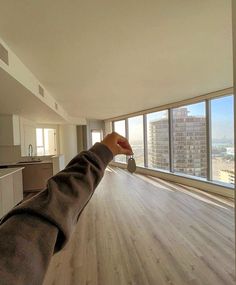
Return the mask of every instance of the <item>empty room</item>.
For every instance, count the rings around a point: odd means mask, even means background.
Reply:
[[[0,285],[235,285],[235,111],[234,88],[236,80],[236,3],[231,0],[172,0],[128,0],[124,1],[106,0],[50,0],[0,0]]]

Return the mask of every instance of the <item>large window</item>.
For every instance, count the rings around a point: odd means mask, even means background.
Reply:
[[[148,166],[149,168],[169,170],[169,127],[168,114],[168,110],[157,112],[147,114],[147,140]]]
[[[182,107],[173,109],[172,112],[173,119],[172,126],[173,155],[173,168],[174,172],[184,173],[184,174],[206,178],[207,176],[207,150],[206,127],[206,119],[205,102],[199,103]]]
[[[56,131],[55,129],[45,128],[36,128],[36,142],[37,152],[37,156],[51,155],[55,155],[57,152],[56,135]]]
[[[234,184],[234,146],[234,125],[233,102],[233,96],[227,96],[211,100],[211,153],[212,175],[212,180],[218,181],[226,183]]]
[[[132,147],[137,166],[144,166],[144,145],[143,126],[143,117],[142,115],[140,116],[132,117],[128,119],[128,126],[129,134],[128,136],[130,144]]]
[[[126,137],[126,127],[125,120],[121,120],[119,121],[115,121],[114,124],[114,131],[123,136],[124,137]],[[115,161],[117,162],[126,163],[126,156],[124,155],[119,155],[115,157]]]
[[[226,185],[231,188],[235,184],[234,151],[234,95],[227,94],[220,97],[211,97],[209,100],[209,94],[206,99],[193,104],[173,106],[166,110],[149,113],[133,117],[128,117],[122,120],[113,122],[114,130],[125,137],[128,130],[128,138],[133,149],[136,160],[137,166],[147,167],[151,169],[168,171],[176,174],[198,178],[207,181],[212,181],[219,184]],[[116,161],[127,163],[125,157],[117,157]]]

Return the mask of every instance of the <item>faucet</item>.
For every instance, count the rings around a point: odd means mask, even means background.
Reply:
[[[29,144],[28,149],[28,156],[32,158],[30,159],[33,159],[33,148],[32,144]]]

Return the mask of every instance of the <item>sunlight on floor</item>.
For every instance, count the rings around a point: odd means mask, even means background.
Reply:
[[[138,174],[136,174],[134,175],[145,181],[157,187],[159,188],[157,189],[165,190],[170,192],[174,192],[174,191],[162,185],[156,181],[153,180],[155,179],[150,178],[150,177]]]
[[[182,184],[177,184],[171,183],[171,184],[163,180],[161,180],[161,183],[158,183],[159,178],[147,176],[137,174],[135,175],[147,182],[155,186],[159,189],[166,190],[170,192],[174,192],[176,191],[172,190],[173,188],[177,190],[178,191],[190,196],[203,202],[208,204],[213,205],[227,210],[229,209],[221,204],[224,202],[220,201],[216,201],[220,199],[218,199],[212,196],[214,195],[206,193],[205,192],[191,187],[191,190],[184,189],[181,185]],[[162,184],[167,184],[165,188]],[[199,193],[194,193],[191,191],[195,191]],[[208,196],[206,197],[202,197],[203,195]],[[213,201],[212,200],[212,199],[216,200],[215,202]],[[171,187],[172,189],[169,188]]]

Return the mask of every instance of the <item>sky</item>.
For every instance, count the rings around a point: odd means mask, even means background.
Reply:
[[[234,105],[233,100],[233,96],[229,96],[225,97],[222,97],[211,101],[211,107],[212,129],[212,138],[215,139],[219,139],[223,138],[232,139],[234,138],[234,122],[233,107]]]
[[[233,140],[234,136],[234,121],[233,108],[234,104],[233,99],[233,95],[229,96],[226,96],[211,100],[211,119],[212,137],[213,141],[215,138],[216,140],[223,139],[229,139]],[[204,102],[203,102],[195,104],[189,105],[187,107],[189,111],[189,115],[196,116],[205,116],[205,106]]]

